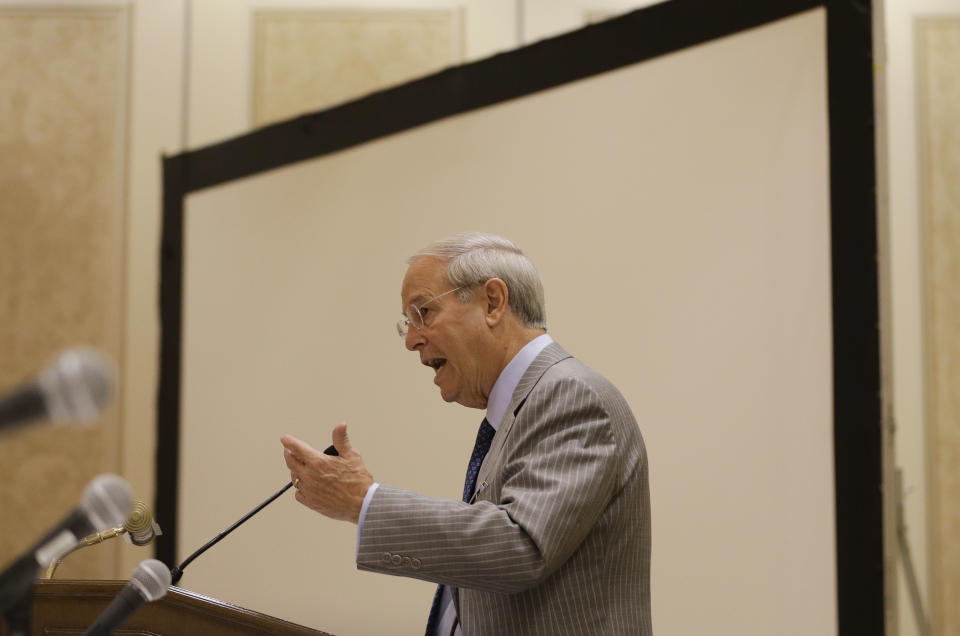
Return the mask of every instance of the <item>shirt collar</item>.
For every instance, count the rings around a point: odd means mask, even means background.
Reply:
[[[498,429],[515,390],[525,372],[533,361],[553,340],[548,334],[543,334],[529,342],[517,353],[500,374],[491,390],[488,400],[486,419],[494,429]]]

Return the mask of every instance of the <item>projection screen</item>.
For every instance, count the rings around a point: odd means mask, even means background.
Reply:
[[[278,437],[288,432],[323,449],[336,422],[347,421],[352,441],[378,482],[456,499],[481,412],[441,402],[429,370],[402,346],[394,329],[405,259],[427,242],[457,231],[480,230],[503,234],[520,244],[537,265],[546,287],[549,333],[574,355],[610,378],[629,400],[645,437],[650,459],[653,530],[653,621],[658,634],[836,634],[838,621],[834,454],[834,401],[829,147],[825,10],[816,9],[676,52],[390,135],[345,150],[190,193],[184,202],[177,562],[288,481]],[[185,588],[335,634],[420,633],[435,586],[355,570],[356,526],[323,519],[286,495],[188,568],[182,584]]]

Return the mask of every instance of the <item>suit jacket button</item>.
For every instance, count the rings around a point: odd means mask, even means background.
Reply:
[[[392,564],[396,566],[401,564],[402,559],[401,555],[397,554],[393,554],[391,560]]]
[[[391,561],[392,555],[388,552],[384,552],[382,556],[382,561],[385,563],[390,563]]]
[[[411,567],[411,558],[406,556],[405,555],[402,559],[402,567],[408,568]]]
[[[411,565],[413,569],[420,569],[421,565],[422,565],[421,560],[417,558],[413,558],[411,561]]]

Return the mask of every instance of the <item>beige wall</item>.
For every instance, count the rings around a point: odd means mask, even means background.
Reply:
[[[130,136],[129,193],[128,197],[126,290],[125,299],[126,334],[123,387],[123,400],[122,473],[138,495],[151,504],[154,500],[156,408],[159,336],[158,315],[159,244],[161,221],[161,159],[163,154],[173,154],[182,150],[183,60],[183,7],[177,2],[153,2],[146,0],[133,4],[133,27]],[[118,578],[127,578],[148,550],[125,545]]]

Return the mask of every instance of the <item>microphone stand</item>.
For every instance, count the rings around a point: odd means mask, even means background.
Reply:
[[[124,525],[111,529],[89,535],[80,541],[67,552],[53,561],[46,571],[45,578],[52,580],[57,569],[62,563],[64,559],[75,551],[85,547],[97,544],[114,537],[120,536],[127,531]]]
[[[6,623],[8,636],[29,636],[30,630],[31,599],[29,595],[25,595],[15,604],[11,606],[3,617]]]
[[[29,552],[19,558],[5,570],[3,579],[0,583],[0,616],[7,625],[10,636],[27,636],[30,631],[30,613],[32,601],[32,594],[39,569],[33,553]]]
[[[177,585],[182,577],[184,568],[204,552],[220,541],[245,522],[292,487],[294,483],[290,482],[285,485],[279,490],[243,517],[228,528],[220,533],[192,554],[178,566],[171,569],[171,585]],[[331,445],[323,451],[328,455],[339,455],[335,447]]]

